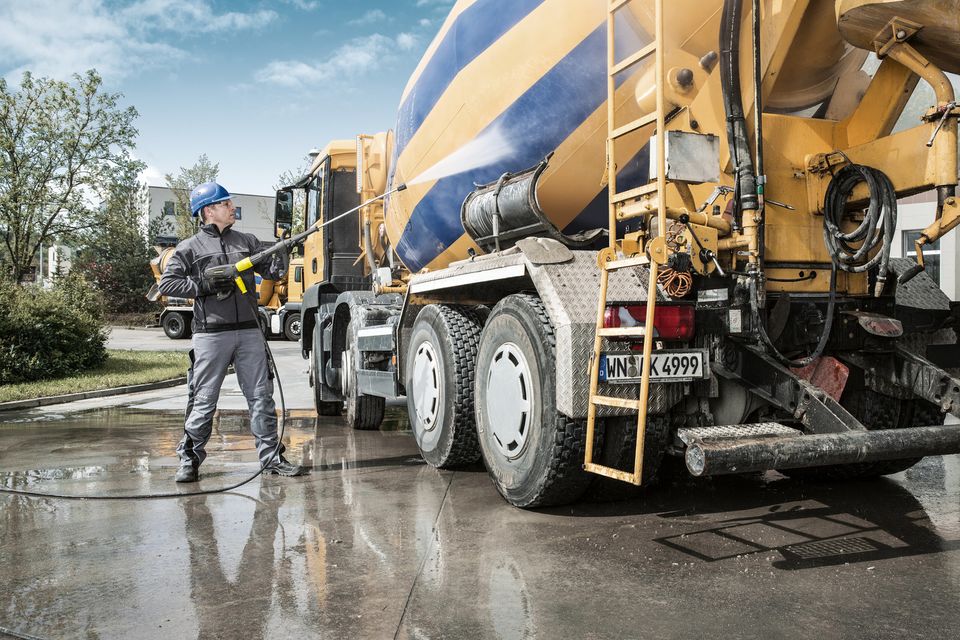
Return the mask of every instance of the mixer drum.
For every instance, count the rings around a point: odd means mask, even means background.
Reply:
[[[391,186],[407,182],[410,188],[391,197],[386,205],[386,232],[401,261],[412,271],[442,268],[477,248],[463,229],[459,213],[465,198],[479,185],[494,182],[504,173],[521,171],[553,153],[549,167],[538,181],[536,198],[549,220],[566,234],[608,226],[605,155],[607,128],[606,0],[461,0],[455,5],[409,81],[399,107],[389,179]],[[829,96],[845,66],[858,67],[865,53],[845,45],[836,27],[832,1],[811,0],[805,16],[815,23],[796,38],[784,62],[786,73],[767,100],[777,110],[800,109]],[[666,2],[664,51],[693,64],[710,51],[717,51],[721,0],[673,0]],[[653,41],[654,1],[635,0],[617,13],[615,60],[621,60]],[[647,182],[649,130],[620,139],[617,146],[618,190],[625,190]],[[652,59],[617,76],[616,124],[620,125],[645,114],[636,97],[649,95]],[[781,11],[781,2],[764,0],[768,12]],[[816,56],[803,38],[814,38]]]
[[[947,72],[960,73],[960,0],[838,0],[837,5],[837,18],[840,32],[847,41],[858,47],[870,50],[874,49],[873,40],[886,28],[885,38],[892,35],[887,25],[895,18],[920,24],[923,28],[909,40],[909,44],[915,48],[930,61]]]

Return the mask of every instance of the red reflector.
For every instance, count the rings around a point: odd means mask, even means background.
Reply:
[[[688,341],[695,335],[695,308],[690,305],[660,305],[655,308],[654,319],[654,325],[656,337],[663,340]],[[604,326],[609,328],[641,326],[646,322],[646,305],[629,305],[627,306],[613,306],[606,309],[604,316]]]

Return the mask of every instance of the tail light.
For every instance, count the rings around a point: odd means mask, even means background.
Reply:
[[[686,341],[692,339],[695,333],[695,308],[690,305],[656,305],[654,312],[654,323],[655,337],[662,340]],[[606,309],[604,317],[604,327],[609,328],[644,326],[646,319],[646,305],[611,306]]]

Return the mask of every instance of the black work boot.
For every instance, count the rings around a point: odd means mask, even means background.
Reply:
[[[175,482],[180,483],[185,483],[196,482],[198,479],[198,470],[191,461],[182,461],[175,475]]]
[[[264,469],[264,471],[273,474],[289,477],[293,477],[302,475],[307,472],[304,467],[297,465],[291,463],[281,456],[269,466]]]

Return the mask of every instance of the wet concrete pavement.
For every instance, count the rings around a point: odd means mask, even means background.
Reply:
[[[534,512],[517,510],[501,500],[483,470],[437,471],[421,463],[401,409],[394,407],[382,431],[357,433],[333,418],[291,420],[288,427],[291,456],[314,468],[303,478],[260,478],[232,493],[167,500],[117,501],[63,501],[0,495],[0,627],[43,638],[619,638],[691,637],[836,638],[954,637],[960,619],[960,456],[929,459],[893,479],[826,485],[802,484],[774,474],[699,480],[676,477],[635,500],[611,503],[596,502]],[[181,416],[155,410],[118,408],[94,411],[0,414],[0,485],[83,495],[196,490],[171,483]],[[199,488],[210,489],[236,482],[255,470],[253,443],[243,419],[225,414],[216,423]]]

